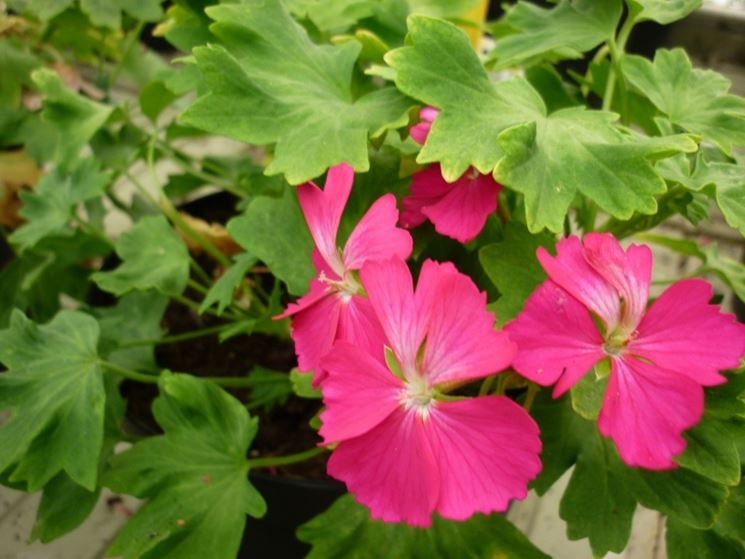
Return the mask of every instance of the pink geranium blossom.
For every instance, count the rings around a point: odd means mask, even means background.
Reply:
[[[623,460],[629,465],[654,469],[668,469],[676,467],[673,457],[683,451],[686,445],[682,432],[699,422],[703,412],[703,387],[726,382],[719,370],[737,367],[745,350],[745,329],[710,303],[712,288],[708,282],[696,278],[675,282],[647,309],[652,261],[652,253],[647,246],[631,245],[625,252],[613,235],[593,233],[585,236],[583,241],[574,236],[559,241],[556,258],[540,247],[538,257],[549,277],[528,299],[522,313],[505,328],[520,349],[512,366],[529,379],[543,385],[555,384],[553,396],[558,397],[574,385],[599,361],[610,358],[611,371],[598,422],[600,432],[614,441]],[[602,333],[593,320],[590,311],[603,323]]]
[[[406,259],[412,251],[412,240],[409,233],[396,227],[398,216],[395,197],[388,193],[376,200],[351,233],[342,251],[337,248],[337,233],[343,211],[350,194],[355,174],[351,167],[343,163],[329,169],[324,190],[310,182],[297,187],[298,199],[316,245],[312,258],[319,275],[311,281],[309,292],[295,303],[289,305],[284,313],[275,318],[293,317],[291,328],[300,370],[314,372],[314,383],[319,383],[323,375],[318,362],[338,339],[350,341],[365,347],[382,347],[382,331],[367,299],[361,296],[356,273],[366,261],[398,257]]]
[[[528,483],[541,469],[539,454],[541,447],[537,426],[524,409],[506,397],[448,398],[442,394],[447,388],[500,371],[509,365],[516,349],[504,332],[494,330],[494,316],[486,311],[486,298],[468,277],[458,272],[452,264],[424,263],[416,292],[407,265],[400,259],[365,264],[359,276],[385,332],[386,360],[382,362],[352,343],[337,341],[322,363],[327,375],[321,387],[326,408],[321,415],[323,425],[320,431],[326,444],[338,443],[328,462],[328,474],[345,482],[350,492],[371,510],[372,517],[420,526],[430,526],[433,510],[445,518],[463,520],[478,512],[504,511],[512,498],[525,498]]]
[[[417,227],[428,219],[433,223],[437,232],[465,243],[474,239],[482,230],[489,215],[497,210],[498,194],[502,186],[495,181],[491,175],[480,174],[476,169],[470,169],[453,183],[449,183],[443,178],[439,164],[435,164],[414,174],[412,178],[411,194],[403,199],[403,210],[400,223],[407,228]],[[420,144],[424,144],[438,111],[430,106],[420,110],[421,121],[410,130],[411,137]]]

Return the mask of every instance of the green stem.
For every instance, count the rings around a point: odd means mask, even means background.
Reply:
[[[188,286],[198,292],[204,295],[208,293],[209,289],[198,282],[192,279],[188,279]]]
[[[150,375],[137,372],[120,366],[108,361],[101,360],[99,363],[102,367],[106,368],[127,379],[142,383],[157,384],[160,375]]]
[[[73,221],[79,225],[82,230],[93,236],[94,236],[106,244],[112,249],[116,248],[115,247],[114,242],[110,239],[102,232],[98,229],[89,223],[83,220],[79,216],[75,215],[73,217]]]
[[[508,373],[503,373],[500,375],[498,375],[497,384],[494,394],[500,396],[504,395],[506,390],[506,384],[508,377]]]
[[[126,43],[123,49],[121,58],[117,63],[110,75],[107,84],[109,90],[115,82],[122,69],[125,62],[138,40],[145,25],[145,21],[139,21],[137,25],[127,38]]]
[[[240,198],[246,198],[246,193],[235,187],[232,181],[221,178],[194,168],[187,162],[182,159],[172,150],[164,144],[158,143],[159,148],[166,152],[170,160],[180,167],[185,172],[210,184],[218,186]]]
[[[620,63],[625,51],[625,47],[631,32],[635,24],[636,13],[629,13],[617,36],[609,38],[608,45],[612,60],[612,67],[609,72],[602,106],[603,110],[610,110],[612,106],[612,102],[615,89],[616,79],[622,87],[620,87],[623,118],[628,114],[628,98],[625,84],[621,70]]]
[[[279,466],[291,464],[304,461],[319,455],[327,451],[327,449],[322,447],[314,448],[299,453],[283,456],[249,459],[248,462],[250,468],[258,468]]]
[[[212,278],[209,275],[195,259],[190,254],[190,266],[196,275],[203,281],[205,285],[211,285],[213,282]]]
[[[497,375],[493,375],[484,379],[480,387],[478,395],[483,396],[489,393],[497,379]]]
[[[528,412],[531,410],[535,397],[539,391],[539,387],[533,383],[529,384],[525,400],[523,404],[524,409]]]
[[[129,341],[119,344],[118,349],[143,346],[154,345],[162,345],[179,342],[210,335],[218,333],[228,328],[233,326],[233,324],[224,324],[220,325],[204,328],[183,333],[159,338],[136,340]]]

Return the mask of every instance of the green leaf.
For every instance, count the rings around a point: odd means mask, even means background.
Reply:
[[[249,465],[246,454],[258,428],[258,420],[251,417],[240,402],[213,383],[190,376],[167,373],[160,377],[159,385],[161,393],[153,405],[153,413],[166,434],[138,442],[129,450],[114,457],[111,462],[112,469],[104,476],[104,484],[115,491],[131,494],[148,501],[124,526],[109,550],[109,555],[120,555],[125,559],[161,559],[167,557],[225,559],[234,559],[237,553],[247,514],[260,518],[267,510],[264,500],[248,480]]]
[[[701,247],[705,262],[705,270],[715,274],[734,291],[736,295],[740,300],[745,301],[745,265],[733,259],[719,255],[718,246],[714,243]]]
[[[291,294],[298,295],[306,292],[310,281],[315,275],[315,270],[312,264],[311,255],[314,246],[293,189],[285,187],[282,198],[259,196],[253,199],[241,216],[231,219],[227,225],[228,232],[244,249],[266,263],[276,277],[285,282]]]
[[[307,559],[424,559],[452,557],[491,557],[503,559],[545,559],[549,557],[537,548],[502,515],[495,514],[488,516],[478,514],[464,522],[447,521],[435,516],[432,528],[424,530],[400,524],[394,524],[371,520],[367,509],[354,501],[353,495],[345,495],[337,500],[328,510],[297,529],[298,539],[313,545]]]
[[[28,46],[22,43],[18,43],[8,38],[4,38],[0,43],[0,68],[4,69],[0,75],[0,106],[7,107],[18,107],[21,102],[22,86],[31,86],[32,82],[30,78],[31,71],[40,66],[42,61],[29,51]]]
[[[700,135],[716,144],[727,154],[731,154],[733,145],[745,145],[745,98],[727,94],[731,84],[727,78],[711,70],[692,69],[691,63],[684,50],[677,48],[672,50],[662,49],[657,50],[653,63],[641,56],[629,55],[622,58],[621,67],[625,78],[651,100],[658,109],[667,116],[672,123],[690,132]]]
[[[112,271],[98,272],[92,275],[92,279],[102,289],[120,296],[132,290],[143,290],[154,289],[166,295],[180,295],[185,288],[189,278],[189,255],[185,244],[163,216],[143,218],[130,230],[122,234],[116,243],[116,253],[122,259],[122,264]]]
[[[139,95],[139,100],[142,111],[151,121],[156,122],[158,117],[164,109],[172,103],[178,96],[165,86],[163,81],[157,80],[149,83],[142,88]]]
[[[332,165],[347,161],[357,171],[368,171],[367,136],[379,136],[388,129],[403,126],[408,120],[409,102],[392,87],[375,90],[355,99],[351,86],[352,74],[361,45],[354,41],[335,46],[318,46],[311,41],[305,31],[287,13],[279,0],[270,0],[259,4],[232,4],[209,7],[206,12],[217,22],[210,28],[228,49],[216,45],[196,48],[194,52],[208,92],[187,109],[181,118],[187,124],[254,144],[276,143],[273,159],[265,171],[270,175],[283,173],[291,184],[299,183],[320,175]]]
[[[507,224],[502,242],[486,245],[479,250],[479,260],[488,277],[500,291],[501,296],[494,305],[494,309],[498,324],[503,324],[516,316],[522,308],[527,298],[546,276],[535,255],[538,247],[542,246],[547,249],[555,244],[553,236],[547,234],[531,235],[522,223],[512,220]]]
[[[663,25],[667,25],[685,17],[702,5],[702,0],[626,0],[630,6],[630,10],[634,13],[636,22],[647,21],[654,21]]]
[[[302,398],[313,399],[322,399],[322,394],[319,388],[314,388],[312,384],[313,378],[313,373],[304,373],[294,368],[290,373],[290,379],[292,386],[292,390],[294,394]]]
[[[42,21],[47,21],[60,13],[73,3],[73,0],[11,0],[7,3],[10,7],[25,14],[32,15]]]
[[[290,376],[287,372],[282,372],[269,369],[259,366],[255,366],[251,371],[247,378],[248,384],[251,388],[251,392],[249,400],[249,409],[254,409],[258,407],[262,407],[267,411],[278,405],[284,405],[289,397],[293,392],[293,387]]]
[[[524,78],[514,78],[496,83],[491,81],[465,33],[450,23],[421,16],[411,16],[409,20],[408,46],[389,52],[385,59],[396,71],[396,84],[401,91],[441,110],[417,159],[419,163],[440,162],[445,180],[454,181],[472,165],[483,173],[490,173],[502,154],[495,140],[501,131],[514,125],[539,118],[545,114],[545,107],[539,95]]]
[[[26,482],[29,491],[37,490],[63,470],[78,484],[92,491],[96,485],[99,455],[102,450],[105,394],[102,374],[96,349],[99,335],[99,327],[94,318],[79,312],[66,310],[56,315],[50,323],[40,326],[26,318],[20,311],[14,311],[9,328],[0,332],[0,360],[9,370],[0,376],[0,409],[11,409],[12,416],[0,428],[0,445],[3,449],[0,459],[0,472],[14,463],[10,480]]]
[[[666,544],[669,559],[745,559],[745,548],[742,543],[722,536],[711,530],[699,530],[686,525],[673,519],[668,519],[666,527]]]
[[[139,0],[135,1],[127,0],[81,0],[81,10],[87,14],[93,24],[110,28],[116,30],[121,29],[121,15],[123,11],[137,20],[150,22],[159,20],[163,14],[161,7],[161,0]]]
[[[526,216],[529,230],[536,232],[545,227],[555,232],[562,232],[566,213],[577,191],[595,201],[600,208],[617,218],[628,219],[636,212],[652,214],[658,210],[655,195],[665,192],[666,184],[653,167],[651,159],[668,156],[678,151],[695,151],[698,147],[689,137],[681,136],[651,139],[622,133],[612,125],[618,115],[578,107],[559,110],[549,116],[511,128],[501,133],[498,140],[504,154],[493,173],[499,182],[525,195]]]
[[[745,402],[740,398],[744,391],[743,382],[745,375],[734,375],[726,385],[707,389],[704,416],[697,426],[685,432],[684,436],[688,443],[686,451],[675,459],[679,464],[708,478],[726,485],[733,486],[740,484],[741,474],[741,461],[736,441],[745,439]]]
[[[489,59],[494,61],[497,69],[515,66],[525,61],[550,55],[554,58],[580,58],[581,54],[595,47],[613,36],[621,14],[621,0],[563,0],[551,9],[546,9],[529,2],[521,1],[508,8],[500,23],[512,32],[498,38],[489,54]]]
[[[44,488],[37,514],[36,520],[31,533],[30,541],[39,540],[44,544],[54,540],[78,527],[88,516],[95,506],[100,495],[100,488],[89,491],[71,480],[66,474],[60,472]]]
[[[163,336],[164,331],[160,324],[169,301],[167,297],[155,291],[135,291],[122,296],[115,306],[94,309],[101,331],[99,353],[109,361],[129,369],[140,370],[157,370],[153,345],[119,348],[130,342],[145,340],[156,340]]]
[[[54,131],[56,139],[55,161],[62,165],[75,160],[80,150],[90,140],[93,135],[107,120],[114,108],[98,103],[77,94],[65,87],[59,75],[49,69],[40,69],[32,72],[32,79],[43,95],[44,101],[42,112],[42,119],[51,126]]]
[[[602,438],[596,432],[585,444],[577,459],[574,471],[560,503],[560,515],[567,523],[567,535],[572,540],[588,537],[594,556],[602,556],[610,551],[619,552],[624,549],[629,539],[636,501],[624,485],[624,471],[627,469],[618,457],[612,443]]]
[[[552,399],[549,389],[542,389],[535,398],[531,413],[540,428],[540,435],[543,446],[541,457],[543,468],[538,477],[531,483],[531,487],[540,495],[544,494],[575,462],[584,444],[597,436],[595,424],[582,418],[574,412],[568,395],[558,399]]]
[[[201,304],[199,308],[200,315],[217,302],[217,311],[218,315],[223,313],[226,307],[232,303],[234,299],[236,290],[242,285],[247,272],[257,262],[257,258],[248,253],[244,253],[235,257],[233,265],[212,285]]]
[[[726,487],[684,468],[679,468],[671,471],[655,472],[639,469],[627,469],[625,490],[631,491],[642,506],[656,510],[696,528],[704,529],[712,526],[728,495],[728,491]]]
[[[572,406],[577,414],[586,419],[594,421],[598,418],[608,383],[608,375],[598,378],[597,373],[589,373],[584,375],[580,381],[571,388],[570,395]]]
[[[730,489],[730,494],[718,518],[714,529],[719,533],[725,536],[745,541],[745,522],[742,521],[745,517],[745,485],[740,485]]]
[[[29,249],[38,243],[41,239],[54,235],[69,235],[73,232],[67,227],[78,204],[101,196],[110,181],[110,175],[101,172],[95,159],[86,157],[67,171],[55,166],[52,172],[42,177],[34,191],[22,192],[20,196],[23,204],[20,214],[28,221],[10,235],[9,240],[22,251]]]

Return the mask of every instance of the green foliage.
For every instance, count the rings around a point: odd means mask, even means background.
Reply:
[[[87,14],[93,24],[108,27],[118,31],[121,27],[122,11],[138,20],[143,21],[157,21],[162,15],[161,4],[161,0],[139,0],[135,1],[127,0],[80,0],[81,10]]]
[[[261,407],[268,411],[277,406],[282,406],[293,392],[293,385],[291,381],[290,376],[287,372],[276,371],[259,366],[255,366],[248,375],[247,379],[247,383],[251,390],[249,401],[250,410]]]
[[[702,5],[702,0],[626,0],[629,5],[631,11],[634,15],[634,19],[639,22],[649,20],[665,25],[685,17]]]
[[[196,49],[195,54],[208,93],[196,101],[182,116],[183,121],[193,126],[256,144],[276,143],[273,159],[266,169],[267,174],[284,174],[290,183],[297,184],[322,174],[330,166],[346,161],[358,171],[368,170],[367,138],[379,136],[388,129],[404,125],[407,121],[408,101],[392,88],[377,89],[356,98],[351,89],[352,71],[361,46],[350,41],[334,47],[315,45],[300,26],[290,18],[279,0],[271,0],[262,4],[234,4],[211,7],[206,12],[217,22],[211,28],[225,46],[209,46]]]
[[[199,308],[199,312],[203,313],[217,302],[217,313],[222,314],[227,306],[233,302],[235,296],[235,292],[244,281],[247,272],[257,262],[257,258],[248,253],[244,253],[234,258],[234,264],[224,272],[224,273],[212,286],[206,295]]]
[[[588,51],[612,37],[621,15],[621,0],[563,0],[551,9],[542,8],[530,2],[521,1],[509,7],[499,23],[500,27],[507,27],[508,33],[498,37],[488,57],[498,69],[505,68],[544,57],[553,59],[572,58],[580,58],[584,52]]]
[[[496,83],[492,82],[471,46],[468,38],[463,31],[446,22],[421,16],[409,18],[408,46],[388,52],[385,59],[396,71],[395,82],[401,91],[441,110],[417,159],[419,163],[440,162],[445,180],[454,181],[472,165],[483,173],[490,173],[502,154],[496,142],[497,135],[506,128],[538,118],[545,113],[544,104],[537,92],[522,77]]]
[[[500,291],[501,295],[493,307],[498,323],[503,324],[515,317],[523,307],[525,301],[533,291],[546,277],[545,273],[537,260],[534,256],[538,247],[550,248],[554,245],[554,238],[547,234],[531,235],[524,225],[516,221],[512,221],[507,224],[502,242],[486,245],[479,250],[479,260],[488,277]]]
[[[30,51],[27,46],[8,39],[0,40],[0,66],[3,70],[0,76],[0,107],[18,107],[21,102],[22,87],[33,85],[30,76],[31,72],[41,64],[41,60]]]
[[[66,87],[57,73],[47,69],[41,69],[33,72],[32,77],[35,84],[43,96],[44,103],[41,115],[43,120],[50,125],[55,137],[56,146],[55,153],[55,162],[64,167],[75,160],[82,147],[87,144],[93,135],[107,120],[113,111],[113,107],[101,104],[76,94]]]
[[[290,293],[298,295],[306,292],[310,281],[316,274],[310,257],[314,245],[292,188],[286,187],[281,198],[258,196],[252,200],[242,215],[229,221],[227,227],[230,234],[247,252],[254,255],[267,264],[275,276],[285,282]]]
[[[350,494],[337,500],[328,510],[299,528],[297,534],[299,539],[314,546],[307,559],[341,559],[351,557],[362,559],[427,559],[435,557],[498,557],[506,559],[548,559],[547,555],[534,546],[502,515],[494,514],[489,516],[477,515],[464,522],[452,522],[435,517],[432,528],[424,530],[400,524],[391,524],[370,519],[368,511],[356,502]]]
[[[710,530],[699,530],[686,525],[673,519],[668,519],[666,527],[666,543],[669,559],[745,559],[745,549],[742,542],[730,539]]]
[[[586,419],[591,420],[597,420],[602,405],[604,396],[608,383],[608,377],[599,375],[593,372],[589,372],[576,384],[570,389],[570,395],[572,407],[577,414]],[[595,367],[597,371],[601,370],[603,366],[608,366],[599,364]]]
[[[80,486],[63,473],[59,473],[45,486],[37,513],[37,517],[31,535],[31,540],[37,539],[43,543],[47,543],[71,531],[81,524],[88,516],[98,501],[100,494],[100,487],[90,491]]]
[[[128,521],[110,548],[109,553],[127,559],[177,557],[193,559],[234,559],[240,542],[246,513],[259,518],[267,511],[265,501],[247,479],[249,465],[246,454],[258,428],[258,421],[250,416],[241,403],[211,382],[186,375],[165,374],[160,377],[159,385],[161,393],[153,405],[153,413],[165,434],[139,441],[129,450],[115,456],[111,462],[112,468],[104,478],[104,484],[115,491],[125,492],[147,500],[143,507]]]
[[[86,158],[67,170],[57,167],[49,174],[43,177],[33,191],[20,193],[23,206],[19,214],[27,220],[25,224],[10,235],[9,240],[22,251],[31,248],[44,238],[54,235],[71,235],[72,231],[67,226],[80,203],[100,197],[110,180],[109,176],[99,170],[97,162],[92,158]]]
[[[78,311],[60,311],[50,323],[39,326],[17,311],[12,314],[9,328],[0,332],[0,361],[8,368],[8,372],[0,375],[0,409],[9,409],[13,415],[0,428],[0,443],[4,451],[0,455],[0,471],[12,466],[11,481],[25,483],[29,491],[37,490],[63,470],[78,484],[91,491],[96,487],[99,454],[102,450],[105,394],[102,374],[97,353],[99,329],[95,319]]]
[[[321,399],[322,395],[320,389],[312,387],[313,373],[303,373],[294,369],[290,372],[290,379],[292,386],[292,390],[294,394],[302,398],[317,399]]]
[[[694,69],[685,51],[679,48],[670,50],[661,49],[657,51],[653,62],[639,56],[631,55],[624,57],[621,63],[624,77],[650,99],[659,110],[668,117],[671,122],[687,131],[700,135],[716,144],[727,154],[731,154],[733,145],[745,145],[745,99],[727,93],[731,85],[728,79],[714,71]]]
[[[163,216],[143,218],[130,230],[122,234],[116,243],[116,253],[122,259],[122,264],[112,271],[94,273],[92,278],[101,289],[121,296],[133,290],[141,290],[154,289],[164,294],[173,296],[181,294],[185,288],[189,277],[189,255],[185,244]]]

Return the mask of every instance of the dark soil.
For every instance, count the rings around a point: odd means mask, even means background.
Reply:
[[[233,337],[221,343],[217,335],[203,337],[176,343],[156,346],[156,360],[159,366],[173,371],[186,372],[202,377],[219,376],[244,376],[256,365],[278,371],[289,371],[297,365],[292,342],[260,333]],[[313,448],[321,441],[315,430],[310,427],[309,422],[319,410],[320,402],[291,396],[285,404],[268,411],[262,408],[250,412],[259,418],[259,430],[250,450],[251,457],[293,454]],[[122,392],[127,400],[127,418],[136,430],[147,435],[161,432],[152,414],[151,405],[158,393],[156,386],[126,381],[122,386]],[[167,309],[161,324],[172,335],[221,324],[222,319],[208,315],[198,315],[193,309],[172,301]],[[185,204],[181,209],[209,221],[225,222],[233,214],[234,200],[227,199],[230,195],[222,193]],[[326,455],[321,455],[307,461],[264,471],[281,477],[311,479],[329,479],[325,472]],[[208,273],[213,273],[215,265],[209,257],[200,254],[196,259]],[[250,394],[250,389],[227,389],[238,398],[245,402]],[[200,294],[186,292],[187,296],[199,300]]]

